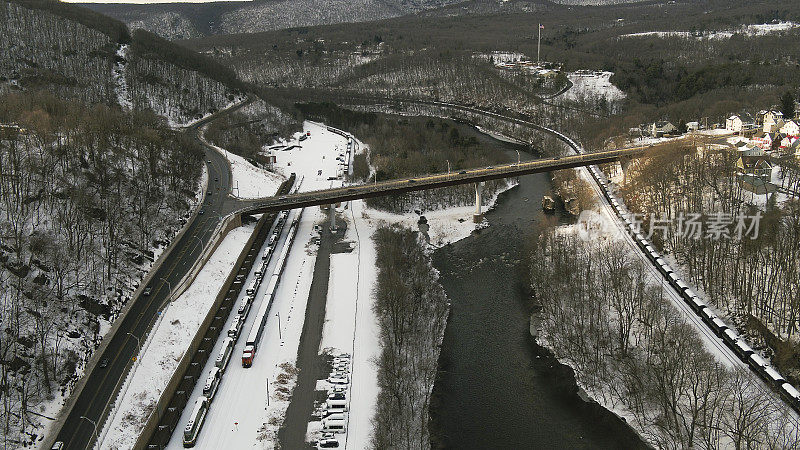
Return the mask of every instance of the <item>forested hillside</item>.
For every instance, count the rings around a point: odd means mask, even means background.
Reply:
[[[169,39],[185,38],[209,34],[251,33],[269,30],[318,25],[363,22],[419,13],[461,3],[472,4],[463,0],[363,0],[356,2],[348,0],[260,0],[249,2],[219,2],[208,4],[122,5],[116,4],[87,4],[86,6],[127,23],[132,28],[141,28],[158,34]]]
[[[9,92],[16,89],[46,90],[64,98],[73,98],[89,103],[119,104],[130,109],[152,109],[158,114],[167,116],[175,125],[189,122],[228,105],[244,87],[230,70],[210,60],[146,32],[129,33],[124,24],[89,11],[56,2],[2,2],[0,9],[0,92]]]
[[[91,103],[112,103],[115,97],[111,75],[111,68],[117,43],[109,34],[73,21],[64,20],[58,16],[28,9],[14,3],[4,2],[0,4],[0,91],[9,91],[15,88],[30,89],[45,89],[59,97],[72,98]],[[128,39],[126,30],[121,29],[116,37],[123,41]]]
[[[800,308],[800,294],[796,280],[800,277],[800,207],[794,194],[778,204],[773,194],[760,220],[757,239],[697,239],[689,233],[671,233],[667,236],[656,235],[654,241],[677,260],[688,279],[704,291],[709,301],[728,316],[758,349],[763,349],[783,375],[794,382],[800,381],[800,349],[796,346]],[[649,225],[652,214],[668,214],[678,217],[690,217],[693,212],[701,211],[708,215],[723,211],[735,217],[741,215],[754,216],[759,209],[752,204],[755,196],[734,181],[736,155],[726,151],[707,151],[701,155],[696,153],[668,155],[639,163],[629,171],[630,181],[622,191],[631,210],[642,214],[643,220]],[[785,176],[789,192],[799,192],[798,166],[786,160],[780,173]]]
[[[0,342],[0,398],[0,428],[5,446],[35,438],[42,419],[28,411],[41,412],[37,404],[66,395],[101,338],[155,259],[154,251],[160,251],[179,228],[196,196],[202,159],[200,146],[182,134],[170,130],[163,119],[149,112],[124,113],[117,108],[62,100],[48,94],[9,93],[0,97],[0,123],[15,123],[21,128],[7,128],[0,142],[0,164],[3,174],[0,190],[0,224],[2,232],[0,279],[0,315],[5,336]]]
[[[210,142],[227,150],[251,160],[255,160],[262,163],[266,162],[262,150],[279,139],[285,138],[300,130],[298,121],[295,117],[275,106],[267,103],[262,100],[256,100],[234,112],[226,115],[208,125],[204,135]]]
[[[686,2],[665,5],[646,2],[622,6],[570,7],[551,4],[519,10],[520,2],[509,2],[508,9],[480,15],[443,14],[446,9],[457,9],[461,4],[426,12],[435,17],[411,16],[360,24],[297,28],[246,35],[212,36],[187,42],[188,46],[232,66],[241,77],[258,84],[280,88],[301,86],[446,100],[534,113],[543,104],[534,97],[554,93],[562,85],[540,86],[535,78],[496,69],[474,56],[499,51],[536,59],[539,22],[545,25],[541,37],[541,59],[564,64],[565,71],[592,69],[614,72],[611,81],[627,95],[613,106],[599,100],[577,105],[564,95],[546,102],[588,108],[602,115],[624,111],[637,123],[623,122],[626,127],[664,118],[674,121],[708,116],[710,124],[723,119],[733,110],[767,108],[780,95],[800,83],[796,63],[800,58],[799,40],[800,4],[787,0],[722,1],[712,0],[702,3]],[[781,23],[789,25],[783,29],[775,25]]]
[[[183,224],[198,198],[204,153],[199,143],[172,127],[198,119],[241,98],[246,87],[228,68],[144,31],[130,33],[124,24],[84,9],[58,2],[33,0],[0,3],[0,326],[4,330],[0,345],[0,447],[19,448],[38,441],[79,378],[87,361],[149,268]]]

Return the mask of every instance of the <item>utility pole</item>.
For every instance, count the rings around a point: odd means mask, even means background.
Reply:
[[[541,33],[541,29],[544,27],[540,24],[542,23],[539,23],[538,32],[537,51],[537,65],[540,61],[540,51]]]

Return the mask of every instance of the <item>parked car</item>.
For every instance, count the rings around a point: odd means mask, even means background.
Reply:
[[[328,395],[328,399],[333,400],[345,400],[347,395],[343,392],[333,392]]]
[[[328,378],[328,382],[329,382],[333,384],[345,384],[349,383],[349,378],[346,374],[342,374],[332,373]]]
[[[337,448],[339,447],[339,443],[336,439],[328,438],[326,439],[320,439],[317,443],[317,449]]]

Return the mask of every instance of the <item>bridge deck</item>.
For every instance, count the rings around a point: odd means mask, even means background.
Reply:
[[[614,161],[624,158],[640,157],[656,149],[649,147],[638,147],[623,149],[561,157],[540,159],[524,162],[477,169],[471,169],[459,172],[433,174],[344,187],[305,192],[256,200],[253,205],[239,211],[244,214],[254,214],[312,206],[325,205],[359,199],[444,187],[519,176],[534,173],[570,168]]]

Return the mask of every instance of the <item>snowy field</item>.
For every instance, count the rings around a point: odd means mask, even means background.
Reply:
[[[603,97],[608,101],[617,101],[625,98],[625,93],[611,83],[610,78],[614,72],[600,71],[601,72],[583,73],[574,72],[567,74],[568,78],[574,85],[564,93],[563,98],[569,100],[578,100],[584,98],[590,98]]]
[[[341,176],[345,169],[346,165],[336,159],[340,155],[346,155],[347,141],[343,136],[328,131],[325,125],[309,121],[304,121],[303,133],[310,133],[305,141],[294,140],[287,143],[288,147],[273,151],[276,161],[274,165],[275,170],[287,178],[292,173],[296,173],[298,177],[305,177],[301,191],[315,190],[341,186],[342,180],[328,180]]]
[[[233,229],[220,245],[200,272],[194,283],[177,299],[166,308],[146,340],[142,345],[142,354],[135,368],[130,372],[98,441],[97,447],[104,449],[123,449],[132,447],[149,415],[167,384],[185,350],[188,346],[222,286],[231,268],[254,229],[254,224]]]
[[[674,37],[702,39],[728,39],[737,34],[751,37],[756,36],[761,36],[784,33],[800,27],[800,24],[793,22],[776,22],[778,23],[744,25],[739,28],[732,30],[713,31],[713,30],[699,32],[699,33],[684,31],[656,31],[635,33],[620,35],[620,38],[639,37]]]
[[[209,449],[230,448],[274,448],[277,441],[277,431],[282,423],[296,378],[294,369],[316,257],[316,247],[311,240],[317,235],[313,227],[325,218],[319,207],[305,209],[268,317],[263,337],[251,368],[241,368],[241,355],[247,335],[252,327],[256,314],[264,298],[267,283],[262,284],[242,330],[245,337],[239,338],[197,441],[197,448]],[[287,176],[293,172],[297,174],[300,192],[339,186],[342,180],[327,180],[341,172],[343,165],[335,158],[346,149],[347,142],[344,137],[327,131],[327,126],[305,121],[304,132],[312,132],[309,137],[291,150],[276,150],[276,169]],[[189,400],[168,448],[182,448],[181,431],[188,421],[194,401],[201,395],[202,387],[199,382]],[[286,244],[288,225],[278,241],[278,250]],[[211,353],[216,356],[221,346],[221,339]],[[202,373],[207,374],[213,364],[211,359]],[[289,224],[300,211],[294,210],[289,217]],[[274,270],[274,260],[268,268],[267,274]],[[226,330],[232,321],[232,316],[225,325]]]

